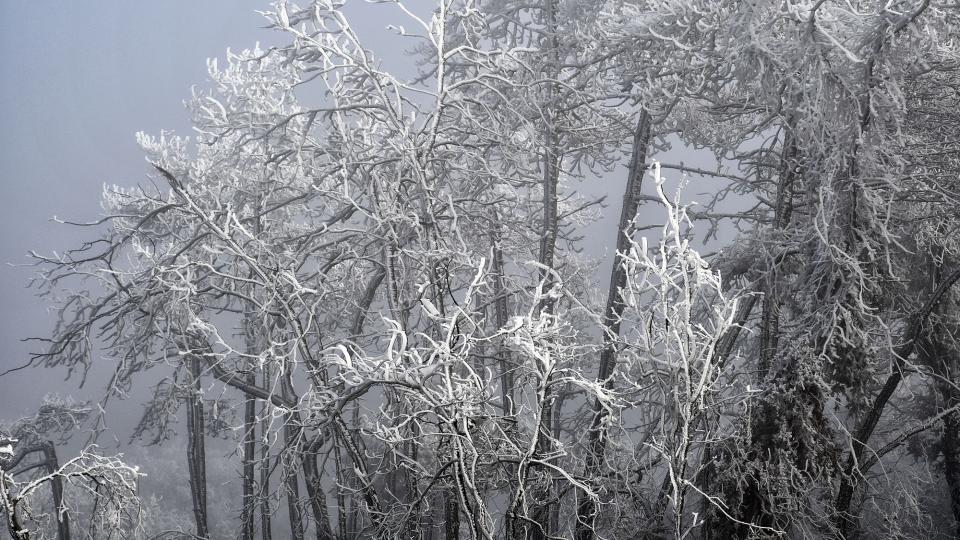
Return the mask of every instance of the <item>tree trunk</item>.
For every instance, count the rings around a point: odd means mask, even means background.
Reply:
[[[798,170],[798,150],[795,136],[793,132],[796,127],[796,119],[791,115],[784,127],[784,138],[780,161],[779,182],[777,189],[773,228],[775,233],[783,231],[789,223],[793,207],[793,192]],[[777,294],[778,272],[777,263],[768,270],[764,286],[764,292],[760,332],[760,358],[757,379],[762,383],[766,378],[777,350],[779,338],[779,320],[780,302]]]
[[[360,490],[361,481],[358,477],[356,462],[352,468],[343,464],[342,447],[338,440],[334,440],[338,480],[338,524],[339,532],[342,538],[354,538],[360,530],[360,513],[354,497],[347,499],[344,495],[343,487],[348,487],[352,490]],[[355,313],[351,327],[351,340],[358,342],[363,332],[367,314],[381,285],[388,274],[388,269],[384,264],[374,270]],[[353,424],[357,425],[359,421],[359,403],[353,402]],[[345,438],[351,437],[341,417],[338,425],[342,430],[341,436]],[[348,451],[347,458],[354,460],[355,456]],[[392,289],[388,283],[388,297]],[[368,488],[365,492],[368,496],[370,492]],[[351,475],[348,471],[353,471]]]
[[[457,497],[451,490],[445,490],[444,499],[445,540],[458,540],[460,537],[460,510]]]
[[[611,383],[617,355],[616,343],[619,337],[622,314],[625,306],[621,294],[626,282],[626,273],[621,263],[619,253],[627,251],[632,232],[632,224],[638,210],[642,189],[642,183],[651,130],[651,117],[644,108],[640,113],[634,135],[626,185],[618,224],[615,256],[611,270],[606,307],[604,314],[604,346],[601,352],[597,378],[607,389]],[[603,463],[606,441],[606,433],[603,425],[605,410],[598,399],[593,405],[592,412],[593,419],[588,436],[588,448],[586,456],[586,478],[596,478]],[[577,521],[575,527],[575,539],[588,540],[594,536],[594,522],[597,509],[594,501],[582,491],[578,491]]]
[[[543,267],[541,278],[544,292],[550,292],[554,283],[555,256],[558,233],[558,185],[561,160],[560,142],[554,122],[556,90],[553,83],[545,84],[546,98],[543,108],[545,145],[542,158],[543,170],[543,229],[539,253],[539,262]],[[557,25],[557,0],[544,0],[545,27],[543,48],[547,59],[547,80],[554,78],[559,67]],[[552,484],[548,484],[536,490],[532,519],[540,526],[524,524],[528,537],[533,540],[542,540],[549,536],[550,500],[552,496]],[[553,397],[548,374],[543,382],[545,387],[543,408],[535,452],[538,457],[550,453],[553,447],[552,440]],[[552,315],[555,305],[554,297],[550,294],[541,299],[537,311],[542,314]]]
[[[256,502],[254,491],[256,436],[256,400],[248,396],[245,402],[243,458],[242,515],[242,539],[247,540],[253,540],[255,533],[254,519]],[[255,384],[255,375],[251,373],[247,375],[247,384]]]
[[[309,499],[314,520],[316,540],[331,540],[334,536],[330,526],[328,512],[326,506],[326,497],[321,484],[321,475],[317,465],[316,456],[313,452],[306,451],[301,454],[301,462],[308,499]]]
[[[188,358],[191,391],[187,403],[188,458],[189,478],[197,537],[204,538],[209,538],[207,503],[207,496],[205,464],[204,419],[203,405],[200,382],[200,359],[195,353],[191,353]]]
[[[337,530],[340,538],[349,538],[347,515],[347,499],[345,496],[345,488],[351,485],[352,478],[346,474],[346,469],[344,466],[342,452],[340,447],[335,440],[333,446],[335,470],[337,477],[337,488],[336,492],[337,512]]]
[[[272,511],[270,503],[270,479],[271,471],[270,460],[271,454],[269,441],[270,431],[270,422],[264,422],[261,427],[261,454],[259,462],[260,474],[259,496],[260,506],[261,540],[272,540]],[[271,388],[272,382],[271,370],[268,362],[263,369],[263,388]],[[270,418],[270,412],[271,404],[268,399],[263,401],[263,418]]]
[[[70,540],[70,531],[69,516],[63,503],[63,480],[61,476],[54,476],[51,480],[51,485],[52,495],[57,521],[57,536],[58,540]],[[48,474],[52,474],[59,469],[59,464],[55,446],[52,441],[47,441],[43,446],[43,452],[45,461],[47,465]]]
[[[960,382],[960,351],[947,344],[956,341],[950,336],[935,336],[929,341],[933,342],[930,352],[934,353],[931,364],[938,376],[937,388],[939,392],[944,411],[960,404],[960,390],[956,387]],[[941,449],[944,460],[944,475],[951,501],[951,507],[955,522],[957,538],[960,538],[960,412],[955,412],[944,416],[941,438]],[[952,304],[947,310],[954,311],[957,304]]]
[[[292,415],[288,414],[285,420],[284,432],[286,448],[283,454],[283,465],[285,482],[288,513],[291,531],[291,539],[296,540],[304,540],[304,532],[302,515],[300,507],[300,501],[297,469],[294,465],[295,456],[290,455],[296,447],[296,441],[295,428],[291,425]]]
[[[492,270],[495,317],[497,328],[502,328],[507,325],[508,313],[508,308],[504,282],[504,266],[501,242],[502,236],[498,214],[494,208],[493,213],[493,229],[491,233],[491,240],[493,253],[492,262]],[[515,390],[514,373],[509,361],[509,350],[501,343],[498,352],[502,407],[504,417],[513,418],[515,414]]]
[[[248,394],[245,399],[243,452],[241,536],[243,540],[253,540],[255,536],[255,519],[254,521],[256,502],[255,491],[256,433],[256,399]],[[247,343],[247,354],[252,355],[258,354],[256,327],[251,321],[252,317],[248,312],[245,328]],[[254,367],[250,361],[247,367],[249,371],[245,378],[247,384],[252,386],[256,384],[256,377],[254,373]]]
[[[953,339],[937,335],[945,329],[933,330],[930,338],[923,340],[923,345],[918,348],[918,355],[928,365],[932,367],[938,378],[936,385],[941,401],[941,408],[945,410],[953,407],[960,403],[960,394],[955,385],[960,379],[960,357],[957,350],[947,344]],[[950,497],[958,538],[960,538],[960,438],[958,438],[960,427],[960,413],[955,411],[943,417],[943,428],[941,434],[941,450],[944,460],[944,476]]]
[[[247,393],[245,401],[243,452],[241,538],[245,540],[254,540],[255,530],[256,498],[255,494],[256,430],[256,399]],[[261,334],[261,326],[258,322],[257,308],[254,302],[248,301],[246,305],[246,311],[244,315],[243,327],[246,344],[246,353],[252,358],[260,354]],[[245,378],[245,383],[253,387],[256,383],[255,364],[251,359],[247,364],[248,373]],[[254,234],[259,238],[262,233],[262,220],[259,213],[254,220]],[[262,202],[261,197],[256,196],[256,207],[260,209]],[[255,275],[251,271],[251,279]],[[270,388],[265,384],[263,388]]]
[[[291,529],[297,540],[303,540],[305,530],[304,519],[299,500],[299,486],[295,463],[299,461],[304,478],[308,501],[313,515],[317,540],[325,540],[333,537],[327,513],[325,495],[322,489],[320,473],[317,466],[315,454],[320,445],[307,445],[303,436],[302,423],[299,411],[294,410],[286,415],[284,429],[285,444],[284,459],[284,466],[288,491],[288,512],[291,522]],[[283,382],[283,394],[286,399],[295,400],[295,394],[289,371],[286,372]]]
[[[544,42],[541,48],[545,50],[547,61],[546,76],[548,82],[545,86],[546,90],[545,103],[543,107],[544,133],[544,148],[542,157],[543,175],[543,199],[542,234],[539,253],[539,263],[549,269],[554,269],[556,245],[558,234],[558,186],[561,158],[560,143],[556,128],[554,113],[556,106],[554,102],[557,93],[554,85],[549,80],[555,77],[559,67],[557,29],[557,0],[544,0],[544,11],[545,19]],[[546,270],[541,270],[541,278],[544,282],[544,290],[549,290],[553,282],[552,273]],[[553,302],[548,299],[540,305],[540,310],[552,313]]]
[[[942,438],[942,449],[945,466],[945,478],[951,498],[951,506],[955,522],[957,538],[960,538],[960,412],[954,412],[944,418],[944,424]],[[955,406],[960,401],[960,397],[955,389],[951,388],[949,396],[944,395],[945,407]],[[955,376],[960,376],[960,369],[954,369]],[[957,360],[955,353],[952,360],[956,367]]]
[[[563,481],[559,479],[554,480],[552,488],[556,498],[555,504],[551,504],[549,515],[549,526],[551,531],[556,531],[560,530],[561,516],[560,514],[562,505]],[[570,392],[568,385],[560,388],[554,404],[552,423],[553,422],[552,432],[558,437],[560,436],[562,424],[561,424],[563,405]]]
[[[780,320],[780,300],[778,296],[778,266],[779,260],[775,260],[764,279],[759,341],[759,357],[756,378],[758,388],[765,388],[769,372],[779,346]],[[797,143],[794,132],[797,120],[792,114],[785,122],[774,214],[773,231],[777,235],[789,224],[793,206],[793,192],[799,166]],[[741,507],[743,512],[740,518],[744,523],[758,523],[764,526],[771,526],[773,517],[765,508],[766,497],[754,480],[750,479],[745,486]],[[761,401],[754,417],[750,420],[753,424],[751,445],[753,456],[767,456],[771,454],[769,435],[775,428],[776,419],[772,417],[767,404]],[[750,528],[742,525],[735,527],[737,536],[749,535]],[[805,470],[805,464],[797,464],[801,470]]]
[[[379,497],[370,479],[364,454],[340,417],[334,417],[334,423],[336,428],[334,433],[342,447],[347,451],[355,472],[354,478],[357,483],[365,505],[369,513],[370,520],[375,528],[380,526],[380,517],[382,513]],[[354,510],[351,514],[349,524],[350,530],[355,532],[361,529],[360,520],[360,513],[354,506]],[[359,407],[354,407],[354,423],[358,422]]]

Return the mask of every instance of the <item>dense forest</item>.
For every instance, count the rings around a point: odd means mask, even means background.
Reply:
[[[89,240],[66,252],[35,251],[36,290],[59,317],[24,368],[77,379],[108,373],[107,392],[91,403],[51,398],[32,416],[0,425],[0,508],[11,538],[295,539],[946,538],[960,537],[960,172],[960,5],[949,0],[443,0],[435,4],[374,2],[411,65],[394,65],[375,56],[352,23],[351,1],[318,0],[301,5],[279,1],[262,14],[278,45],[252,48],[209,61],[209,83],[187,99],[194,135],[138,135],[150,169],[142,181],[103,189],[101,216],[77,223]],[[143,497],[137,461],[97,443],[113,402],[139,411],[130,445],[167,447],[189,478],[189,517],[161,520],[165,500]],[[659,162],[669,149],[711,156],[706,166]],[[601,238],[589,226],[607,212],[618,217],[616,234]],[[228,487],[208,477],[224,460],[224,446],[235,464]],[[130,399],[135,383],[151,388],[146,403]],[[606,261],[586,254],[584,244],[607,247]],[[625,190],[612,192],[610,177],[626,177]],[[227,521],[211,518],[212,506],[227,508]]]

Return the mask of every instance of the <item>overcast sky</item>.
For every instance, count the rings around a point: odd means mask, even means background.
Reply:
[[[34,270],[23,266],[31,249],[44,253],[74,247],[91,233],[51,222],[53,216],[75,221],[91,221],[101,216],[100,195],[103,183],[130,186],[144,180],[148,168],[133,136],[138,130],[154,134],[166,129],[189,135],[189,119],[183,103],[193,85],[207,87],[206,58],[223,57],[227,48],[239,50],[259,42],[268,47],[276,37],[256,10],[270,8],[267,0],[167,0],[160,2],[132,2],[101,0],[94,2],[0,2],[0,178],[5,212],[0,212],[0,263],[0,299],[0,372],[27,362],[33,344],[21,342],[24,337],[48,335],[54,321],[46,306],[26,285]],[[56,392],[94,400],[102,396],[106,377],[92,377],[90,387],[78,392],[75,381],[65,382],[63,370],[23,370],[0,378],[0,421],[32,413],[46,392]],[[413,73],[404,67],[406,46],[384,30],[388,23],[404,22],[394,6],[351,2],[348,13],[362,40],[394,71]],[[626,174],[622,169],[598,182],[594,179],[573,187],[589,194],[608,194],[604,221],[585,230],[586,234],[602,241],[583,243],[589,255],[602,257],[609,268],[613,235]],[[683,148],[659,157],[665,161],[702,162]],[[410,0],[412,8],[430,11],[433,0]],[[139,414],[140,405],[124,408],[129,415]]]
[[[37,345],[22,342],[23,338],[48,335],[54,321],[44,302],[25,286],[36,270],[25,266],[29,249],[44,253],[75,247],[93,232],[51,222],[53,216],[84,223],[101,217],[100,196],[104,183],[131,186],[143,181],[149,169],[134,137],[138,130],[157,135],[162,129],[190,135],[189,116],[183,104],[193,86],[208,87],[206,59],[225,56],[225,51],[275,44],[277,33],[266,28],[267,20],[255,11],[270,9],[269,0],[165,0],[161,2],[98,0],[94,2],[0,2],[0,178],[4,211],[0,213],[0,346],[0,372],[24,364]],[[92,377],[88,387],[78,392],[76,381],[62,381],[66,374],[63,370],[24,370],[0,377],[0,422],[32,413],[48,391],[90,400],[101,397],[106,378]],[[405,46],[399,46],[384,28],[400,14],[395,7],[352,1],[348,13],[362,39],[392,68],[405,61]],[[411,0],[413,8],[430,11],[433,0]],[[139,411],[139,405],[127,408],[131,414]]]
[[[103,184],[133,185],[142,180],[147,170],[133,134],[140,130],[156,134],[162,129],[189,132],[188,116],[182,104],[192,85],[206,85],[206,58],[223,55],[227,47],[237,50],[251,46],[258,40],[269,44],[272,32],[262,28],[266,21],[254,11],[268,6],[263,0],[165,0],[161,2],[98,0],[94,2],[0,2],[0,176],[3,210],[0,214],[0,285],[2,292],[0,307],[0,371],[26,362],[31,345],[19,342],[22,338],[48,333],[52,320],[41,301],[25,286],[33,270],[9,266],[26,262],[29,249],[46,252],[72,246],[82,236],[68,227],[49,222],[53,215],[85,222],[100,216],[99,196]],[[10,419],[29,413],[48,390],[76,393],[75,384],[57,383],[65,374],[59,371],[27,371],[0,378],[0,419]],[[90,391],[99,390],[104,382],[96,381]]]

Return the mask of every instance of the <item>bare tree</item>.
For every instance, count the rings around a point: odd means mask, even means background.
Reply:
[[[74,250],[37,258],[40,288],[58,307],[59,321],[32,363],[86,373],[96,357],[116,362],[92,424],[93,438],[104,428],[108,404],[144,377],[154,389],[134,436],[158,445],[174,436],[176,412],[186,410],[187,461],[197,537],[215,535],[207,509],[218,488],[206,479],[205,443],[218,416],[205,413],[214,391],[243,402],[242,425],[233,426],[242,496],[234,505],[244,539],[273,536],[274,513],[283,505],[293,538],[359,538],[830,537],[934,534],[932,504],[919,493],[933,459],[915,446],[936,434],[954,512],[959,512],[955,319],[955,240],[957,43],[955,10],[935,2],[804,2],[443,0],[428,10],[392,1],[396,45],[409,47],[410,66],[390,65],[375,56],[339,2],[276,3],[264,15],[279,44],[235,53],[209,64],[212,87],[188,100],[197,137],[139,136],[152,168],[143,186],[104,190],[105,218],[88,225],[95,239]],[[611,270],[596,287],[597,264],[581,254],[585,227],[601,214],[604,201],[578,194],[579,183],[626,172],[615,237],[601,239],[612,251]],[[69,504],[69,472],[37,438],[36,472],[44,467],[58,508]],[[716,167],[656,163],[652,158],[670,145],[704,149],[715,156]],[[8,521],[25,519],[30,495],[8,475]],[[891,517],[899,505],[909,506],[913,521],[894,526],[859,517]],[[674,197],[660,170],[674,170],[684,188]],[[122,466],[86,457],[102,476]],[[907,451],[922,465],[886,467]],[[693,249],[694,232],[712,245]]]
[[[127,465],[118,458],[99,455],[95,446],[88,447],[77,456],[61,464],[58,459],[54,442],[44,437],[67,437],[90,413],[90,408],[65,401],[48,399],[35,416],[22,419],[1,429],[0,446],[0,508],[3,512],[5,526],[11,537],[18,540],[52,538],[68,540],[72,537],[71,523],[89,528],[83,538],[90,538],[94,532],[111,536],[138,532],[140,524],[140,502],[137,496],[138,469]],[[42,504],[38,496],[46,487],[50,488],[52,505]],[[71,515],[80,519],[71,521]]]

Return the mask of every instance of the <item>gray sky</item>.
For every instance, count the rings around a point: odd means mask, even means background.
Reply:
[[[5,212],[0,212],[0,288],[0,372],[25,363],[37,345],[20,341],[26,337],[48,335],[55,320],[44,301],[26,286],[35,269],[25,266],[29,249],[43,253],[75,247],[94,233],[51,222],[52,216],[83,223],[101,217],[100,198],[103,183],[131,186],[143,181],[148,169],[134,136],[138,130],[157,135],[162,129],[190,135],[189,115],[183,105],[193,86],[208,87],[206,59],[224,56],[226,51],[274,44],[275,32],[264,28],[268,21],[255,11],[270,9],[269,0],[165,0],[159,3],[100,0],[93,2],[17,2],[0,0],[0,184]],[[64,370],[25,370],[0,377],[0,422],[33,413],[45,394],[53,392],[82,399],[101,398],[107,373],[92,375],[87,388],[78,391],[76,381],[64,381]],[[361,38],[392,68],[405,60],[406,42],[397,47],[396,38],[383,30],[392,17],[402,16],[395,7],[353,2],[348,12]],[[429,10],[434,0],[411,0],[411,7]],[[132,417],[141,411],[136,399],[122,410]]]
[[[140,130],[157,134],[162,128],[188,134],[188,116],[182,104],[192,85],[206,85],[206,57],[223,56],[227,47],[237,50],[251,46],[258,40],[268,44],[272,33],[262,28],[266,21],[254,11],[268,6],[264,0],[166,0],[159,2],[100,0],[93,2],[0,2],[0,185],[4,211],[0,213],[0,322],[0,371],[26,362],[30,345],[19,342],[23,337],[46,334],[52,322],[43,303],[25,286],[33,270],[11,267],[8,263],[25,263],[27,250],[49,251],[73,246],[82,235],[70,228],[48,221],[53,216],[85,222],[101,215],[99,201],[102,184],[132,185],[142,180],[147,168],[133,135]],[[11,419],[30,412],[48,390],[78,394],[74,383],[60,383],[63,372],[30,370],[0,378],[0,419]],[[95,380],[88,392],[98,392],[103,383]]]
[[[167,0],[160,2],[126,2],[119,0],[99,0],[95,2],[0,2],[0,183],[5,211],[0,213],[0,263],[24,264],[29,249],[45,252],[73,247],[93,233],[50,222],[51,216],[77,221],[91,221],[102,215],[99,203],[102,184],[134,185],[143,180],[148,169],[133,136],[138,131],[156,134],[165,129],[190,134],[189,117],[183,105],[192,85],[207,87],[206,58],[223,56],[227,48],[237,50],[252,47],[258,40],[267,47],[275,37],[256,10],[269,8],[267,0]],[[0,307],[0,372],[26,362],[32,345],[19,341],[25,337],[47,335],[54,321],[44,302],[25,287],[34,269],[2,265],[0,271],[3,302]],[[25,370],[0,378],[0,421],[31,413],[47,391],[89,399],[101,397],[106,378],[94,377],[81,393],[73,381],[63,382],[64,371]],[[395,7],[353,2],[347,11],[361,38],[393,70],[407,72],[405,49],[409,44],[383,31],[387,23],[405,20]],[[600,181],[593,179],[570,186],[591,195],[608,194],[604,219],[583,231],[600,242],[585,242],[586,254],[605,258],[603,268],[609,268],[615,228],[626,171],[622,168]],[[709,167],[709,160],[681,147],[658,158]],[[434,0],[409,0],[410,8],[429,10]],[[139,414],[139,404],[124,409],[131,415]],[[652,207],[655,220],[661,211]]]
[[[256,9],[268,9],[268,0],[166,0],[154,3],[110,0],[58,2],[0,0],[0,186],[4,211],[0,213],[0,264],[0,372],[25,363],[37,345],[21,342],[24,337],[48,335],[54,321],[46,302],[25,286],[35,269],[23,266],[31,249],[44,253],[74,247],[97,232],[51,223],[52,216],[75,221],[92,221],[101,216],[100,196],[103,183],[130,186],[143,181],[148,169],[134,136],[137,131],[190,133],[189,117],[183,105],[192,85],[207,87],[206,58],[223,57],[227,47],[238,51],[259,42],[268,47],[275,38]],[[100,362],[84,389],[78,391],[76,379],[65,382],[63,370],[23,370],[0,378],[0,423],[33,413],[45,394],[53,392],[87,401],[102,398],[111,362]],[[352,2],[348,12],[361,38],[392,70],[412,74],[405,51],[409,44],[382,31],[387,23],[403,20],[395,7]],[[180,458],[176,444],[160,448],[139,448],[134,445],[124,448],[148,476],[145,495],[155,491],[169,497],[166,505],[188,517],[189,495],[176,490],[186,485],[185,471],[175,465]],[[605,257],[599,285],[604,291],[626,171],[622,167],[602,180],[594,178],[570,186],[591,195],[609,194],[604,219],[583,231],[594,241],[584,242],[587,255]],[[148,394],[143,380],[131,398],[121,403],[114,399],[107,419],[117,443],[127,440],[142,409],[140,397]],[[228,458],[232,445],[212,442],[211,451],[218,455],[210,474],[220,482],[233,479],[236,464]],[[411,8],[429,11],[434,0],[409,0]],[[213,517],[230,517],[230,508],[213,506]],[[682,150],[662,159],[679,162],[688,151]],[[237,498],[235,494],[214,499],[224,504]],[[218,495],[238,487],[218,485]]]

